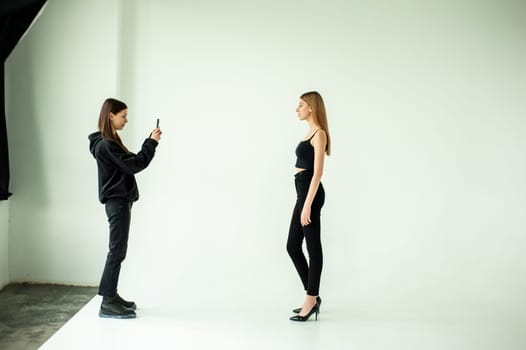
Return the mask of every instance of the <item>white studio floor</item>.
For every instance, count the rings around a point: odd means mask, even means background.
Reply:
[[[481,311],[456,313],[465,316],[448,318],[447,311],[435,317],[404,317],[384,314],[380,316],[350,309],[342,310],[336,305],[330,305],[325,299],[317,323],[313,318],[305,323],[298,323],[287,320],[291,313],[280,306],[264,307],[257,313],[247,309],[241,310],[229,305],[220,305],[213,309],[193,311],[191,307],[139,304],[136,319],[126,320],[102,319],[97,316],[101,298],[96,296],[40,348],[45,350],[58,349],[244,349],[286,350],[330,349],[369,350],[403,349],[480,350],[491,349],[526,350],[526,339],[523,316],[514,318],[499,312],[493,319],[490,313]]]

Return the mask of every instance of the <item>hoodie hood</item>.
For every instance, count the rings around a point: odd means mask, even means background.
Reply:
[[[101,132],[94,132],[88,136],[88,138],[90,142],[89,148],[92,155],[95,157],[95,151],[97,146],[102,140]]]

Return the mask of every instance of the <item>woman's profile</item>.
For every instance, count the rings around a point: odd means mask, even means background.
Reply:
[[[122,261],[126,258],[132,205],[139,197],[138,187],[134,175],[147,167],[153,158],[161,136],[161,129],[154,128],[149,137],[143,142],[141,150],[137,154],[131,153],[122,142],[117,132],[123,129],[128,121],[127,115],[128,109],[125,103],[109,97],[104,102],[100,111],[98,127],[99,131],[89,135],[90,145],[90,150],[97,162],[99,199],[104,205],[109,225],[109,250],[100,283],[98,292],[103,298],[99,313],[99,317],[114,318],[135,318],[136,302],[124,300],[117,292],[117,288]]]
[[[292,311],[298,314],[289,318],[294,321],[307,321],[314,313],[317,318],[320,309],[321,301],[319,294],[320,280],[323,262],[320,215],[325,199],[325,193],[321,180],[323,172],[325,155],[330,155],[331,146],[325,107],[322,97],[318,92],[312,91],[301,95],[296,110],[299,120],[307,122],[309,130],[306,136],[298,145],[296,149],[296,162],[295,185],[297,198],[290,225],[287,243],[287,251],[293,262],[306,292],[306,296],[302,307]],[[308,263],[302,249],[302,243],[305,238],[309,259]]]

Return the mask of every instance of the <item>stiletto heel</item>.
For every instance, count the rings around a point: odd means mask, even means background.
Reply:
[[[320,313],[322,299],[318,296],[316,298],[318,305],[318,313]],[[293,309],[293,313],[299,314],[301,312],[302,308],[301,307],[299,308]]]
[[[317,322],[317,319],[319,311],[319,305],[317,302],[312,308],[308,314],[304,316],[297,315],[290,317],[290,320],[304,322],[308,320],[312,314],[315,314],[315,319]]]

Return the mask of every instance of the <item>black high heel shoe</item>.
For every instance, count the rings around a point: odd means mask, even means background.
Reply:
[[[320,311],[322,300],[318,295],[316,298],[318,306],[318,313],[320,313]],[[297,314],[299,314],[301,312],[302,308],[301,307],[299,308],[293,309],[293,312]]]
[[[319,305],[317,302],[312,308],[308,314],[304,316],[297,315],[290,317],[290,320],[295,321],[299,321],[304,322],[308,320],[312,314],[315,314],[315,319],[317,322],[317,318],[319,311]]]

